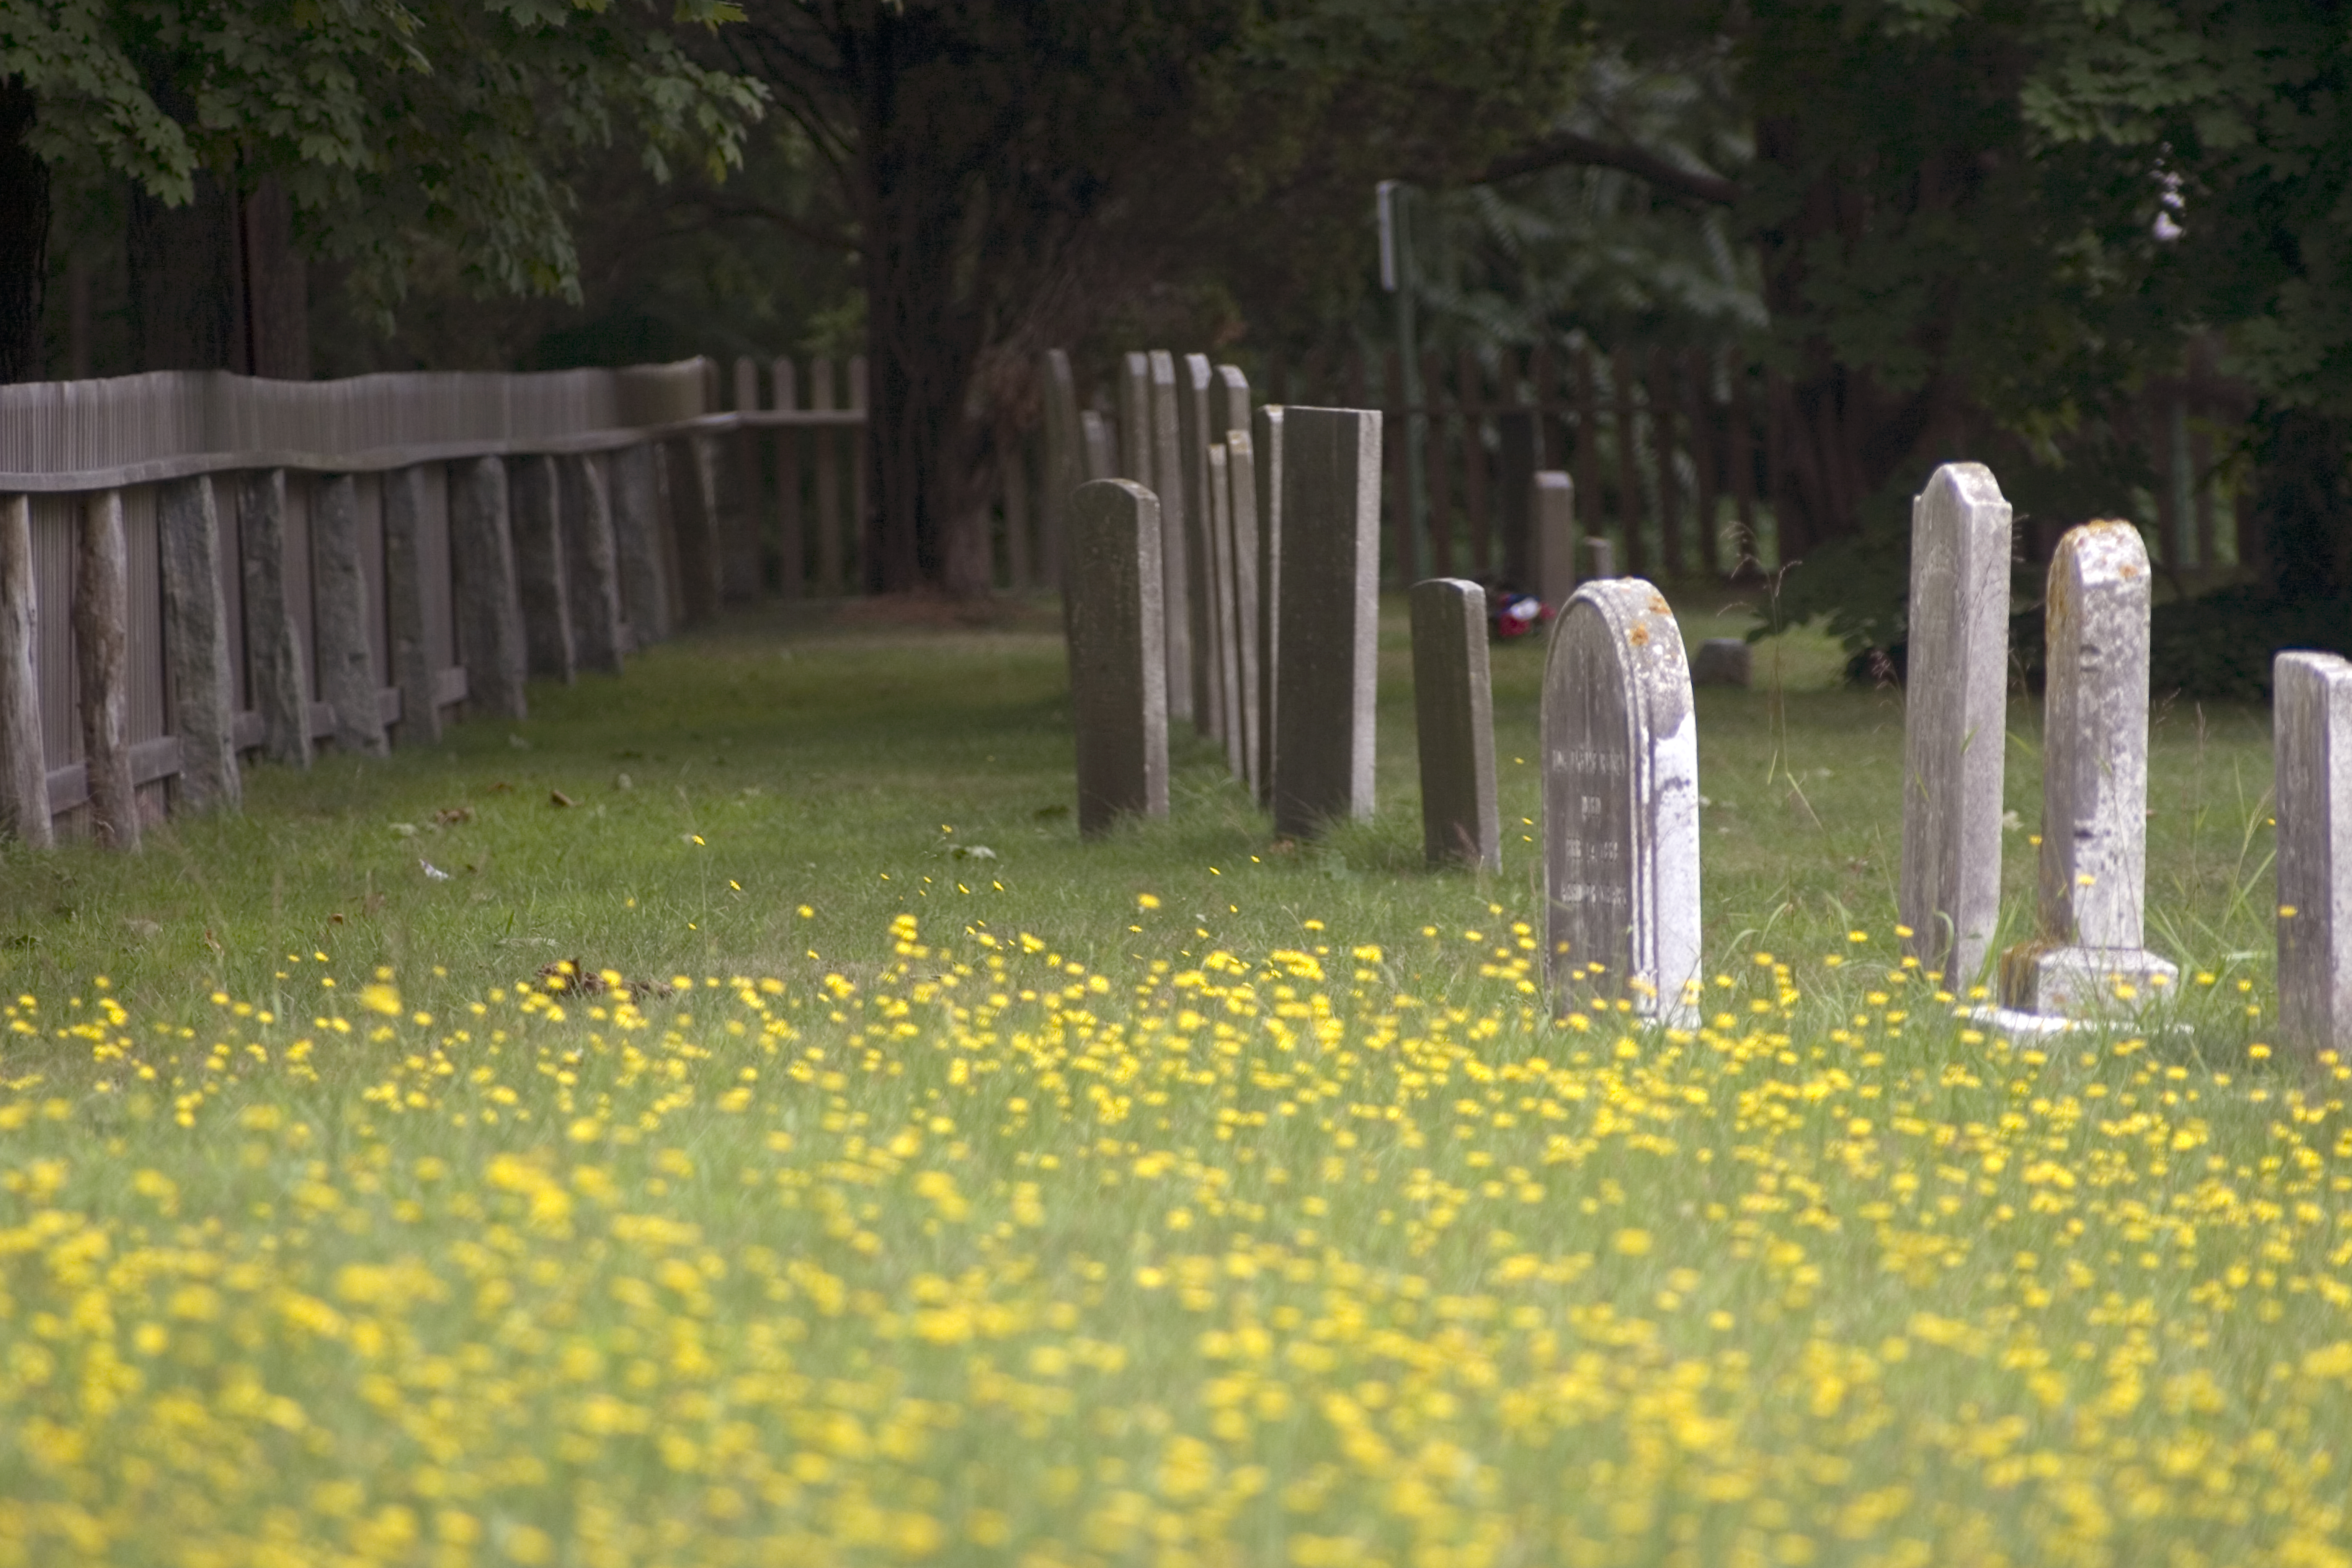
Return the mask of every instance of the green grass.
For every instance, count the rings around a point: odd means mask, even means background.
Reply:
[[[1534,993],[1535,847],[1514,833],[1492,878],[1421,867],[1403,639],[1384,637],[1381,814],[1318,845],[1281,849],[1203,746],[1181,746],[1172,818],[1076,844],[1059,646],[1036,608],[986,631],[743,622],[653,651],[621,679],[536,692],[530,724],[463,726],[436,752],[255,777],[244,817],[168,825],[133,858],[79,848],[0,859],[10,980],[0,1081],[0,1563],[2331,1563],[2347,1559],[2341,1434],[2352,1428],[2352,1158],[2337,1061],[2272,1052],[2264,716],[2166,710],[2157,723],[2149,872],[2155,941],[2189,971],[2174,1031],[2015,1043],[1970,1026],[1894,955],[1899,697],[1832,689],[1834,650],[1798,637],[1759,649],[1759,689],[1700,693],[1710,973],[1706,1028],[1664,1035],[1588,1005],[1556,1022]],[[1507,821],[1533,816],[1537,648],[1499,647],[1495,668]],[[2012,710],[2010,920],[2023,927],[2037,802],[2031,710]],[[677,994],[551,992],[535,974],[558,958],[689,984]],[[1743,623],[1686,614],[1693,637]]]

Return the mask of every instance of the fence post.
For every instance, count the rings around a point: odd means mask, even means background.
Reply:
[[[140,847],[140,822],[128,741],[129,679],[127,553],[121,490],[109,489],[84,497],[72,617],[86,774],[95,838],[103,846],[130,851]]]
[[[527,662],[509,527],[509,487],[505,463],[494,456],[466,461],[453,472],[450,533],[456,579],[457,621],[460,655],[467,670],[469,703],[497,716],[520,720],[527,715],[525,686]]]
[[[1446,479],[1446,418],[1442,404],[1444,382],[1438,356],[1433,352],[1423,354],[1420,368],[1420,390],[1423,409],[1423,426],[1425,442],[1424,468],[1428,500],[1428,526],[1432,554],[1429,576],[1442,578],[1453,575],[1451,500]]]
[[[1625,573],[1639,577],[1647,575],[1649,569],[1643,526],[1644,498],[1640,475],[1638,451],[1639,436],[1630,352],[1622,346],[1612,353],[1612,402],[1619,469],[1620,506]]]
[[[308,768],[311,758],[306,684],[299,637],[285,589],[285,540],[286,476],[283,468],[249,472],[245,484],[239,520],[247,653],[251,693],[263,725],[262,752],[269,760]]]
[[[1042,554],[1044,580],[1058,591],[1066,591],[1065,557],[1070,496],[1086,478],[1081,430],[1073,377],[1066,351],[1048,350],[1043,360],[1045,422]]]
[[[1677,395],[1675,355],[1662,346],[1652,350],[1645,395],[1650,415],[1651,446],[1656,477],[1660,521],[1662,571],[1668,579],[1680,580],[1685,570],[1685,548],[1682,522],[1679,477],[1675,459],[1676,413],[1682,399]]]
[[[575,453],[556,459],[560,483],[562,548],[571,608],[575,665],[618,675],[623,668],[615,543],[606,473],[601,454]]]
[[[1493,570],[1492,521],[1488,509],[1486,458],[1484,438],[1486,405],[1482,368],[1473,352],[1464,348],[1456,358],[1456,391],[1461,415],[1465,501],[1467,517],[1472,576],[1482,579]]]
[[[1590,343],[1579,342],[1574,353],[1576,427],[1573,478],[1588,528],[1596,534],[1605,531],[1603,491],[1600,475],[1596,381]]]
[[[642,442],[617,450],[611,458],[610,485],[616,569],[623,600],[635,645],[640,648],[667,637],[670,628],[668,574],[660,535],[659,478],[656,447],[651,443]]]
[[[46,753],[40,719],[38,686],[34,666],[37,608],[30,532],[29,497],[13,494],[0,499],[0,826],[31,847],[49,847],[54,838],[47,789]]]
[[[314,592],[313,622],[320,695],[334,712],[334,739],[341,749],[364,754],[383,754],[387,747],[367,622],[368,609],[366,586],[360,561],[356,480],[348,474],[325,477],[318,487],[312,533]]]
[[[863,567],[862,583],[871,578],[874,557],[867,542],[870,523],[867,468],[869,446],[866,417],[869,414],[868,361],[864,354],[851,356],[847,365],[848,407],[862,416],[851,431],[851,494],[853,509],[852,534],[859,542],[859,559]]]
[[[814,428],[815,453],[814,495],[819,583],[825,594],[838,597],[845,590],[845,579],[839,465],[841,439],[837,427],[824,424]],[[829,358],[816,356],[811,363],[811,407],[817,411],[832,411],[836,406],[834,365]]]
[[[1030,516],[1030,488],[1028,480],[1026,440],[1016,424],[1008,419],[999,426],[998,447],[1006,540],[1006,576],[1009,589],[1016,595],[1026,591],[1031,583]]]
[[[397,741],[403,746],[436,743],[442,736],[436,676],[427,633],[429,596],[420,552],[428,471],[422,464],[389,470],[383,476],[383,510],[385,563],[387,641],[394,681],[402,697]]]
[[[726,603],[756,603],[762,594],[763,570],[759,505],[761,468],[758,448],[761,434],[757,426],[742,426],[726,444],[731,459],[724,464],[725,491],[721,511],[723,547],[722,596]],[[758,365],[749,356],[739,356],[732,370],[733,408],[739,412],[757,411],[760,406]]]
[[[777,513],[781,595],[789,602],[800,599],[805,592],[806,564],[800,488],[801,432],[788,425],[776,428]],[[790,357],[779,357],[772,363],[772,405],[779,411],[793,412],[799,407],[796,370]]]
[[[689,624],[706,621],[718,614],[721,604],[719,547],[711,445],[709,437],[687,437],[665,443],[669,497],[673,513],[682,619]]]
[[[509,460],[510,530],[530,676],[571,684],[575,679],[575,655],[565,571],[559,495],[554,459],[547,455],[528,455]]]

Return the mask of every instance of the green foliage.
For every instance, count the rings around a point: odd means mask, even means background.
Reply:
[[[461,279],[475,290],[578,295],[578,260],[570,228],[577,203],[567,160],[624,139],[656,177],[684,161],[718,172],[740,163],[745,127],[761,115],[764,95],[756,84],[695,60],[680,40],[737,14],[724,0],[680,0],[667,13],[653,0],[373,0],[346,5],[177,4],[173,0],[7,0],[0,5],[0,72],[23,79],[40,100],[35,146],[68,182],[97,189],[127,176],[169,204],[189,201],[200,167],[236,185],[276,174],[289,188],[309,247],[349,265],[352,284],[370,312],[384,318],[436,253],[455,257]]]

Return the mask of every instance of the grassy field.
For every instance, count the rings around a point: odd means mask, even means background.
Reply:
[[[1534,990],[1537,647],[1496,650],[1506,865],[1487,879],[1420,867],[1406,646],[1383,639],[1381,813],[1315,846],[1279,846],[1204,745],[1180,746],[1172,819],[1078,846],[1055,623],[1037,606],[980,628],[745,621],[652,651],[624,679],[535,692],[530,723],[464,725],[437,751],[253,776],[243,817],[167,825],[137,858],[0,851],[10,1051],[0,1066],[0,1562],[696,1563],[935,1561],[1014,1563],[2347,1563],[2342,1433],[2352,1429],[2352,1163],[2339,1063],[2273,1052],[2266,716],[2164,709],[2151,767],[2150,937],[2185,968],[2179,1031],[2014,1043],[1969,1026],[1893,955],[1901,696],[1832,689],[1833,650],[1795,636],[1760,648],[1758,689],[1700,693],[1710,1021],[1690,1037],[1629,1029],[1603,1008],[1553,1020]],[[2022,934],[2039,813],[2035,713],[2013,704],[2005,883]],[[1693,637],[1746,619],[1686,613]],[[610,979],[568,988],[562,960]]]

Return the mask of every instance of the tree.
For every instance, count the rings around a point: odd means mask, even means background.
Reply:
[[[1035,354],[1171,287],[1256,288],[1277,261],[1312,276],[1330,268],[1333,246],[1312,246],[1344,211],[1353,260],[1375,177],[1453,158],[1475,166],[1535,121],[1576,36],[1557,0],[1513,0],[1475,8],[1417,0],[768,0],[727,35],[835,168],[852,222],[865,289],[871,379],[869,587],[979,594],[987,588],[983,500],[995,409],[1024,398]]]
[[[570,157],[626,133],[657,172],[682,157],[721,167],[738,161],[743,128],[762,105],[757,86],[693,59],[681,41],[734,14],[724,0],[680,0],[666,14],[645,0],[424,0],[415,5],[249,5],[227,0],[0,0],[0,189],[11,201],[8,241],[0,247],[0,376],[35,374],[50,181],[88,192],[131,181],[134,259],[169,357],[235,361],[234,331],[216,326],[234,262],[307,252],[340,261],[369,315],[386,321],[426,258],[451,255],[467,284],[479,290],[577,292],[576,260],[567,226],[577,198],[564,174]],[[172,342],[160,322],[191,319],[200,329]]]

